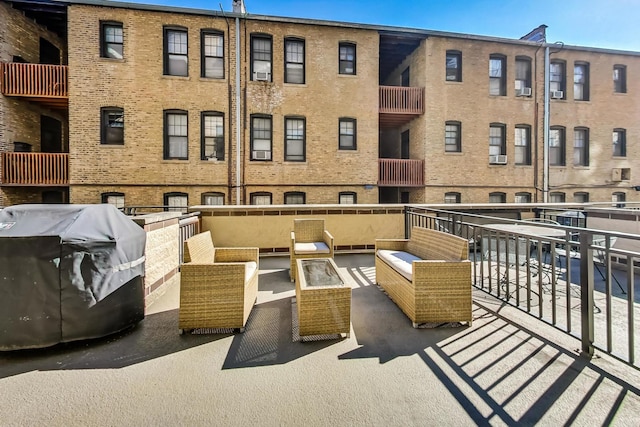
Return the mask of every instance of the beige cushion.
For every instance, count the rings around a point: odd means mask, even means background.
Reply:
[[[394,250],[382,250],[378,250],[378,256],[385,262],[395,270],[410,281],[412,280],[412,265],[413,261],[421,261],[422,259],[407,252]]]
[[[249,280],[253,275],[257,269],[257,263],[253,261],[251,261],[245,263],[245,282]]]
[[[308,243],[295,243],[294,248],[294,252],[297,254],[319,254],[323,253],[330,254],[330,250],[328,246],[323,242],[310,242]]]

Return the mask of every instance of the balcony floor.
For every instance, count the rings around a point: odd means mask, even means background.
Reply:
[[[0,353],[1,424],[5,426],[36,425],[122,425],[460,425],[637,425],[640,408],[640,372],[604,354],[589,361],[576,354],[579,341],[479,291],[474,291],[474,325],[417,330],[391,300],[376,286],[373,254],[337,255],[335,261],[352,283],[352,329],[350,338],[297,343],[292,332],[293,285],[288,281],[288,257],[262,257],[258,301],[251,315],[244,334],[179,335],[177,327],[179,289],[175,285],[149,307],[145,320],[130,331],[102,339],[57,346],[49,349]]]

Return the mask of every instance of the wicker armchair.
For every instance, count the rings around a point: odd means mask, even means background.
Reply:
[[[296,272],[296,260],[307,258],[333,258],[334,254],[333,236],[324,228],[324,219],[294,219],[294,229],[291,233],[290,248],[290,280],[295,282]]]
[[[189,238],[184,245],[184,262],[181,268],[179,322],[180,333],[197,328],[231,328],[243,331],[257,297],[258,285],[258,248],[214,248],[210,232],[208,231]]]

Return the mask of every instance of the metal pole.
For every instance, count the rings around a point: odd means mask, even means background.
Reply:
[[[240,22],[239,17],[236,16],[236,23],[235,27],[236,33],[236,204],[241,205],[241,173],[240,169],[241,157],[241,110],[240,106],[241,98],[240,69],[241,65],[240,42]]]
[[[550,58],[549,47],[545,46],[544,69],[544,99],[543,134],[543,202],[548,203],[549,185],[549,130],[550,126],[549,122],[550,118],[550,92]]]
[[[593,234],[583,231],[580,234],[580,291],[581,331],[582,355],[589,358],[593,357],[594,353],[594,281],[593,250],[591,246],[593,242]],[[567,269],[570,269],[570,260],[567,256]]]

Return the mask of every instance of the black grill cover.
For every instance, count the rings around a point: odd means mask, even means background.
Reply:
[[[144,230],[112,205],[101,204],[97,205],[17,205],[0,210],[0,351],[50,346],[62,342],[105,336],[135,324],[144,318],[144,252],[146,237]]]

